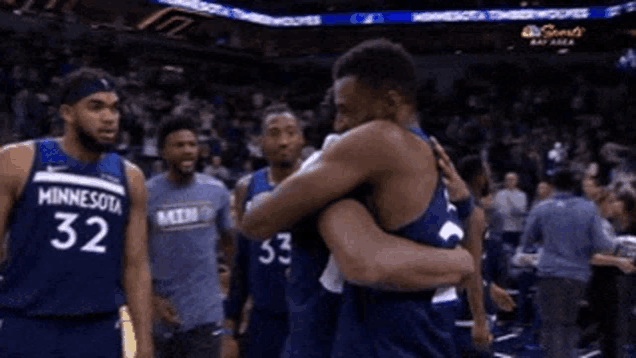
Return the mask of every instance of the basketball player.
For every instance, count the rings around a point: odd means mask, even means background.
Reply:
[[[360,44],[341,57],[334,67],[335,95],[339,116],[345,116],[352,129],[325,150],[313,164],[291,176],[277,187],[268,198],[253,205],[243,218],[242,229],[252,236],[265,237],[357,189],[353,197],[366,204],[366,198],[372,198],[371,210],[383,228],[393,234],[436,247],[453,249],[464,237],[457,211],[466,212],[471,202],[464,202],[457,208],[450,203],[427,137],[419,128],[415,112],[415,72],[411,57],[402,47],[386,40],[373,40]],[[334,348],[333,356],[361,356],[450,357],[456,354],[452,336],[454,316],[444,305],[457,301],[454,289],[424,290],[398,281],[399,290],[414,289],[415,293],[391,292],[384,287],[375,288],[363,287],[350,283],[345,284],[343,303],[338,324],[338,335]],[[334,215],[320,218],[321,233],[338,233],[347,221]],[[388,255],[394,266],[414,266],[413,253],[391,251]],[[473,274],[471,286],[481,288],[481,278]],[[480,256],[479,250],[469,250],[474,258]],[[478,236],[470,232],[469,241],[473,243]],[[344,200],[346,206],[356,204],[356,200]],[[474,227],[475,217],[470,215],[470,228]],[[417,276],[411,269],[410,276]]]
[[[287,295],[290,314],[290,334],[286,343],[283,357],[330,357],[342,300],[343,282],[344,278],[373,285],[410,287],[429,288],[441,284],[451,284],[459,281],[462,274],[472,272],[472,259],[466,250],[439,250],[389,235],[380,229],[367,209],[362,207],[359,212],[347,211],[345,215],[351,218],[345,227],[355,232],[339,231],[338,235],[347,235],[346,244],[337,252],[345,254],[337,257],[342,264],[336,264],[323,240],[329,243],[330,232],[318,232],[318,215],[310,216],[293,227],[292,266]],[[323,151],[337,141],[341,133],[349,129],[348,121],[341,117],[332,123],[335,133],[328,135],[322,147]],[[322,151],[318,151],[303,163],[301,170],[309,166],[320,156]],[[445,266],[441,274],[431,274],[431,268],[437,263]],[[325,100],[328,105],[334,100],[329,91]],[[360,260],[360,252],[368,253],[365,260]],[[344,268],[344,273],[339,272],[338,266]],[[408,271],[408,279],[403,276]],[[396,263],[396,257],[401,263]]]
[[[149,242],[154,294],[154,305],[157,311],[157,316],[154,335],[158,357],[192,358],[201,357],[218,357],[222,354],[230,356],[228,351],[237,349],[222,340],[223,305],[217,263],[219,237],[226,252],[231,258],[232,230],[229,193],[223,183],[211,177],[195,172],[199,151],[194,120],[175,117],[164,121],[159,128],[157,141],[160,152],[167,165],[167,171],[150,179],[147,184],[149,196],[148,208]]]
[[[248,325],[246,349],[243,356],[247,358],[279,358],[285,340],[288,334],[288,321],[285,288],[287,284],[286,272],[291,264],[292,236],[290,232],[280,232],[264,242],[255,242],[239,236],[232,272],[230,291],[226,306],[226,328],[236,333],[239,326],[241,314],[249,295],[255,300]],[[237,204],[237,223],[241,220],[245,207],[268,193],[280,182],[299,168],[304,139],[301,127],[296,117],[290,108],[283,104],[274,104],[264,110],[261,146],[269,166],[246,176],[239,180],[235,189]]]
[[[480,337],[487,336],[486,343],[490,343],[493,339],[490,330],[496,319],[497,306],[504,311],[512,311],[515,305],[511,296],[502,288],[496,284],[501,282],[505,268],[505,260],[502,250],[500,237],[491,237],[496,234],[485,231],[485,221],[482,230],[484,237],[484,248],[482,258],[482,272],[485,286],[484,299],[488,322],[473,319],[470,307],[470,299],[464,291],[460,296],[460,303],[456,323],[455,338],[461,357],[493,357],[491,347],[481,343],[485,340]],[[489,183],[486,168],[479,155],[470,155],[459,160],[457,172],[466,180],[477,202],[488,195]],[[474,210],[484,210],[477,204]]]
[[[62,82],[59,112],[64,122],[63,137],[11,144],[0,150],[1,196],[0,223],[3,265],[0,280],[0,350],[2,357],[121,357],[123,352],[118,310],[126,302],[133,322],[137,345],[137,357],[151,358],[154,354],[151,333],[150,278],[147,259],[146,196],[143,174],[137,167],[115,154],[108,153],[116,140],[119,127],[119,100],[112,77],[102,70],[83,68],[69,74]]]

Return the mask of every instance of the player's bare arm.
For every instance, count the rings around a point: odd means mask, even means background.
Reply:
[[[128,225],[126,234],[123,275],[124,288],[127,296],[127,302],[133,324],[137,346],[137,357],[153,357],[153,344],[151,335],[152,319],[152,298],[151,279],[148,260],[147,233],[147,197],[143,174],[139,168],[130,163],[126,162],[126,171],[129,183],[130,193],[130,208]]]
[[[479,207],[475,207],[470,215],[466,220],[468,229],[467,237],[462,246],[467,249],[473,258],[475,267],[475,272],[470,275],[466,284],[469,306],[474,320],[473,333],[474,343],[478,345],[485,345],[489,344],[492,338],[489,333],[489,330],[487,325],[483,291],[483,285],[481,269],[482,265],[482,250],[486,221],[484,210]]]
[[[230,262],[234,256],[235,249],[236,245],[235,242],[236,237],[234,231],[228,231],[226,232],[222,232],[218,235],[220,235],[220,248],[227,258]],[[217,250],[219,249],[217,246]]]
[[[236,184],[234,188],[234,195],[236,206],[236,221],[235,225],[238,229],[242,220],[245,209],[244,206],[246,197],[247,197],[248,188],[252,175],[253,174],[249,174],[242,177]],[[240,322],[230,318],[226,318],[224,324],[225,328],[233,332],[238,328]],[[236,274],[238,271],[235,266],[236,261],[233,255],[231,258],[231,264],[230,275]],[[235,251],[234,254],[238,254]],[[232,281],[232,278],[229,280]]]
[[[266,199],[253,204],[249,211],[244,214],[241,224],[241,231],[253,238],[265,239],[286,227],[290,226],[306,215],[322,208],[332,201],[346,194],[359,185],[365,182],[374,182],[383,175],[391,175],[395,163],[405,160],[399,156],[400,151],[395,148],[399,146],[403,130],[393,123],[380,120],[376,120],[351,130],[324,152],[319,159],[305,170],[296,173],[284,180]]]
[[[245,203],[248,192],[248,188],[253,174],[248,174],[239,179],[236,184],[234,189],[234,193],[236,206],[236,225],[238,228],[241,222],[242,222],[245,211]]]
[[[458,284],[464,276],[472,273],[474,269],[473,259],[465,249],[443,249],[415,243],[414,241],[388,234],[381,229],[365,206],[353,199],[345,199],[332,204],[322,212],[319,221],[320,233],[335,258],[339,268],[350,282],[386,290],[401,291],[416,291]]]
[[[472,257],[475,265],[473,274],[469,276],[466,284],[468,292],[468,298],[469,304],[475,323],[473,327],[473,336],[475,343],[482,346],[489,344],[491,339],[487,325],[484,301],[481,269],[482,267],[483,237],[486,227],[484,210],[478,207],[473,209],[471,214],[466,221],[468,228],[467,238],[462,245],[468,250]],[[455,168],[450,158],[436,139],[432,137],[433,147],[439,158],[438,164],[444,175],[443,180],[448,190],[449,196],[452,201],[459,201],[468,199],[471,196],[468,187]]]
[[[4,241],[6,237],[8,218],[15,203],[24,189],[31,167],[34,155],[34,142],[30,141],[6,146],[0,150],[0,262],[4,262],[7,253],[5,252],[6,244]]]
[[[244,212],[244,206],[248,191],[249,184],[251,180],[252,174],[245,175],[236,184],[234,188],[234,196],[236,211],[236,221],[235,226],[238,228],[241,222]],[[237,268],[237,262],[236,255],[239,253],[235,250],[232,257],[231,256],[230,282],[233,282],[241,279],[237,278],[242,276],[241,269]],[[240,325],[240,321],[234,318],[226,317],[224,323],[224,328],[225,328],[232,332],[236,332]],[[234,336],[226,335],[222,338],[226,341],[229,340],[234,340]]]

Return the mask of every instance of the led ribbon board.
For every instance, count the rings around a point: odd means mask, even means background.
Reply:
[[[465,10],[413,11],[399,11],[312,15],[286,16],[275,16],[219,4],[206,0],[150,0],[154,3],[166,5],[203,13],[271,27],[305,27],[320,26],[375,25],[441,23],[470,23],[524,21],[602,20],[610,19],[629,13],[636,12],[636,0],[613,6],[601,6],[566,8],[529,8],[507,9]]]

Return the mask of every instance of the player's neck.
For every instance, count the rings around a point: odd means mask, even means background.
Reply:
[[[268,180],[274,184],[277,184],[281,182],[300,168],[301,162],[299,159],[296,164],[291,167],[286,168],[278,166],[273,165],[273,164],[269,166],[268,175],[269,176]]]
[[[72,136],[67,133],[60,139],[60,143],[63,150],[66,154],[75,159],[82,162],[95,162],[102,156],[103,152],[93,152],[84,147],[79,141],[78,139]]]
[[[416,113],[412,111],[408,111],[408,112],[400,116],[398,116],[397,123],[401,126],[407,129],[414,128],[414,127],[419,128],[420,128],[420,124]]]

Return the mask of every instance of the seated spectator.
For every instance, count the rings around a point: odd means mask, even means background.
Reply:
[[[232,176],[230,170],[224,166],[223,166],[221,157],[217,155],[212,156],[210,161],[210,165],[206,166],[203,172],[207,175],[215,177],[220,180],[225,182],[232,180]]]

